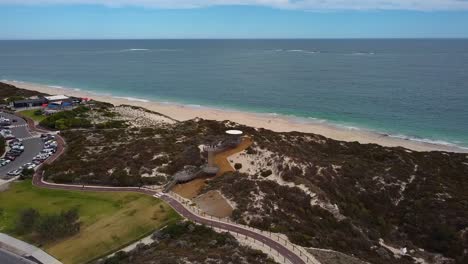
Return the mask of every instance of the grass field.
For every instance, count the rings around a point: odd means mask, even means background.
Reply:
[[[32,110],[28,110],[20,111],[19,113],[36,121],[39,122],[46,118],[46,116],[42,114],[43,115],[35,115],[34,112],[38,110],[36,109],[30,109]]]
[[[85,192],[52,190],[32,187],[31,180],[12,184],[8,190],[0,193],[0,231],[30,242],[35,243],[31,237],[22,237],[15,234],[14,227],[19,211],[26,208],[34,208],[42,214],[55,213],[75,207],[79,208],[80,219],[82,223],[80,232],[76,235],[57,242],[40,246],[44,250],[66,264],[73,263],[85,263],[92,259],[113,251],[145,235],[154,230],[179,219],[179,215],[165,203],[152,197],[140,194],[122,192],[114,193]]]

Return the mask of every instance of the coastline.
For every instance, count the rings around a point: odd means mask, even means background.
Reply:
[[[346,128],[326,123],[314,122],[303,122],[284,116],[219,109],[207,107],[186,105],[174,103],[165,103],[136,98],[123,97],[108,95],[104,95],[72,88],[66,88],[58,86],[52,86],[16,81],[11,81],[1,80],[6,83],[25,89],[37,91],[50,94],[64,94],[79,97],[86,97],[116,105],[120,105],[124,104],[142,107],[155,111],[181,121],[187,120],[199,117],[200,118],[221,121],[228,120],[245,125],[258,128],[263,128],[278,132],[289,132],[294,131],[318,134],[333,139],[343,141],[357,141],[364,144],[369,143],[373,143],[389,147],[402,147],[416,151],[442,151],[468,153],[468,148],[420,141],[396,137],[366,130]]]

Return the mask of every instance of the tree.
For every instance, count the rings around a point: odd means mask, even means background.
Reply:
[[[16,227],[16,231],[21,234],[27,233],[32,231],[35,225],[40,217],[40,215],[37,210],[36,210],[32,208],[28,208],[20,212],[18,221],[17,222]]]

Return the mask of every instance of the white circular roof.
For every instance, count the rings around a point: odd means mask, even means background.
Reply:
[[[227,129],[226,134],[233,135],[239,135],[243,134],[243,132],[239,130],[228,130]]]

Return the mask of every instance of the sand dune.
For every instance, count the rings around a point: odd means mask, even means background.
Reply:
[[[411,150],[420,151],[432,151],[434,150],[456,152],[468,152],[468,149],[445,145],[428,143],[397,138],[364,130],[343,128],[324,123],[312,122],[304,122],[280,116],[244,112],[231,110],[225,110],[206,107],[193,107],[185,105],[155,102],[144,100],[133,100],[130,98],[115,97],[108,95],[100,95],[76,89],[54,87],[23,82],[5,81],[5,82],[21,88],[38,91],[50,94],[66,94],[72,96],[94,98],[92,99],[111,103],[115,105],[123,105],[121,104],[140,106],[166,115],[180,121],[187,120],[199,117],[204,119],[219,120],[217,121],[229,120],[246,125],[259,128],[264,128],[279,132],[299,131],[300,132],[319,134],[333,139],[345,141],[357,141],[361,143],[374,143],[385,146],[393,147],[400,146]]]

